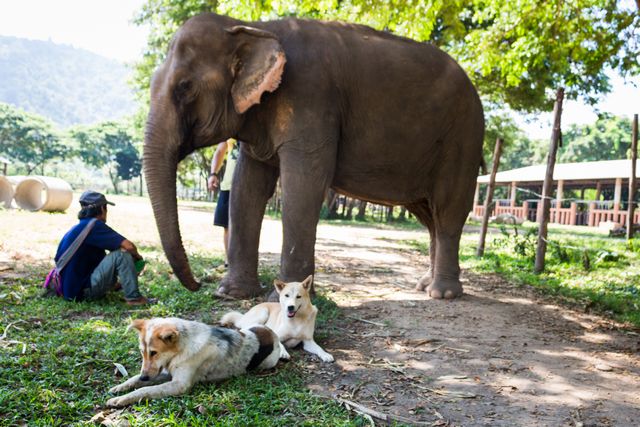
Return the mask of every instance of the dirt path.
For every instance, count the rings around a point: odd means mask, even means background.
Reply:
[[[542,301],[526,288],[516,287],[496,277],[464,274],[465,296],[453,301],[437,301],[413,290],[416,281],[426,270],[427,258],[404,246],[401,240],[426,238],[425,232],[379,230],[364,228],[321,225],[318,230],[317,249],[317,285],[326,290],[342,309],[342,319],[332,330],[322,331],[321,344],[336,357],[336,364],[322,364],[307,356],[310,387],[318,394],[350,400],[381,412],[400,415],[432,425],[481,426],[631,426],[640,425],[640,338],[637,333],[621,332],[608,321]],[[75,211],[62,215],[35,214],[20,212],[0,212],[0,253],[10,261],[43,262],[49,259],[61,232],[75,222]],[[110,222],[136,243],[158,246],[158,238],[147,199],[117,198]],[[187,249],[210,253],[222,253],[222,230],[211,225],[211,212],[206,209],[181,209],[181,228]],[[261,240],[261,263],[278,264],[281,241],[281,224],[277,221],[265,220]],[[36,220],[41,226],[24,228]]]
[[[427,260],[399,244],[400,240],[424,238],[422,233],[364,229],[321,226],[317,246],[318,284],[330,291],[348,322],[339,325],[337,335],[322,342],[336,357],[336,365],[314,363],[308,368],[313,379],[311,387],[317,392],[354,401],[381,412],[397,414],[434,425],[493,426],[631,426],[640,424],[640,347],[638,334],[618,332],[610,322],[541,301],[532,291],[511,285],[498,277],[464,274],[465,296],[454,301],[436,301],[412,289],[424,270]]]

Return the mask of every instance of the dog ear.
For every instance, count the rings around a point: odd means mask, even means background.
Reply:
[[[283,290],[286,285],[286,283],[278,279],[275,279],[274,282],[274,286],[277,292],[279,293]]]
[[[178,330],[174,327],[164,327],[158,331],[158,337],[164,342],[168,344],[170,343],[174,343],[177,341],[179,334]]]
[[[133,319],[131,323],[127,328],[127,332],[132,329],[136,329],[139,332],[143,332],[141,331],[145,329],[147,320],[145,319]]]
[[[313,275],[309,275],[302,283],[302,285],[305,290],[309,290],[313,282]]]

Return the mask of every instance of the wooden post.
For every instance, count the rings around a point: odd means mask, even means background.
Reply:
[[[476,183],[476,187],[474,195],[474,200],[473,205],[475,211],[475,208],[478,204],[479,199],[480,183]]]
[[[515,207],[516,205],[516,198],[517,188],[517,184],[516,182],[512,182],[511,185],[510,204],[511,207]]]
[[[599,180],[596,184],[596,191],[595,200],[598,201],[599,201],[601,196],[602,186],[600,181]]]
[[[502,149],[502,145],[503,141],[502,138],[497,138],[494,152],[492,169],[485,199],[483,217],[479,239],[479,242],[477,250],[477,256],[483,256],[484,252],[485,242],[489,218],[491,213],[491,206],[495,184],[495,180],[499,165]]]
[[[562,106],[564,95],[564,89],[560,87],[557,91],[554,109],[554,121],[547,162],[547,166],[541,199],[542,206],[534,271],[539,274],[545,269],[545,262],[547,231],[550,209],[550,199],[552,191],[553,177],[553,173],[555,165],[557,149],[561,133],[561,124]]]
[[[638,135],[638,114],[634,114],[632,129],[631,158],[631,171],[629,183],[628,205],[627,226],[627,240],[630,240],[633,236],[633,226],[634,224],[633,219],[635,206],[636,180],[636,167],[637,157]]]
[[[621,197],[622,185],[622,178],[617,178],[615,179],[614,200],[613,207],[614,213],[614,217],[617,221],[617,214],[620,208]]]
[[[570,209],[569,225],[576,225],[577,207],[577,203],[575,202],[571,202]]]

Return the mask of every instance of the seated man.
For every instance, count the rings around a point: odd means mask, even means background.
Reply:
[[[107,204],[115,205],[107,200],[103,194],[92,191],[85,191],[80,198],[81,209],[78,215],[79,223],[69,230],[61,240],[55,258],[56,262],[90,222],[94,217],[96,221],[88,234],[60,273],[63,295],[66,300],[94,300],[104,297],[108,291],[114,289],[119,281],[121,285],[127,305],[140,305],[152,302],[140,294],[138,287],[138,281],[135,261],[142,260],[135,245],[106,225],[107,217]],[[107,255],[104,251],[111,251]]]

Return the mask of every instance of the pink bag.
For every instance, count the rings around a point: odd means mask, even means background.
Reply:
[[[59,272],[57,268],[53,268],[48,274],[44,282],[43,287],[46,293],[52,296],[54,291],[56,296],[63,296],[62,287],[62,283],[61,278]]]

